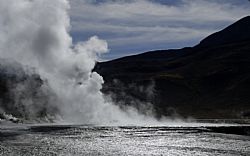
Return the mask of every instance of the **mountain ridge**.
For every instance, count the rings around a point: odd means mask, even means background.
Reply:
[[[104,77],[105,83],[102,91],[107,94],[112,94],[115,101],[126,101],[122,104],[128,104],[135,99],[140,99],[133,103],[139,110],[143,103],[152,102],[158,116],[165,115],[169,116],[178,114],[185,117],[192,116],[196,118],[248,118],[250,113],[250,99],[247,94],[250,93],[250,75],[248,71],[250,71],[250,16],[247,16],[224,29],[205,38],[197,45],[193,47],[188,47],[180,49],[162,50],[148,52],[132,56],[125,57],[106,62],[98,63],[94,69]],[[142,86],[145,88],[153,83],[154,85],[154,96],[149,98],[146,92],[142,92],[137,89]],[[117,85],[117,81],[122,87]]]

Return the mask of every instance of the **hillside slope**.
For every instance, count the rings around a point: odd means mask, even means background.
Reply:
[[[178,114],[185,117],[191,116],[197,118],[250,118],[250,23],[250,18],[249,16],[242,19],[223,30],[209,36],[203,40],[198,45],[194,47],[172,50],[164,50],[148,52],[141,54],[122,58],[97,64],[95,70],[103,76],[105,81],[103,92],[107,94],[112,93],[113,100],[126,102],[121,104],[130,104],[135,98],[137,102],[132,102],[132,105],[136,105],[139,109],[143,103],[152,102],[158,116],[165,115],[173,115]]]

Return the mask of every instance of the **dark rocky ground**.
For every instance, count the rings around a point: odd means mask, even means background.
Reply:
[[[122,58],[106,62],[97,63],[95,70],[103,76],[105,81],[103,92],[107,94],[111,94],[114,100],[121,101],[120,105],[134,105],[140,108],[144,107],[142,103],[151,102],[158,116],[165,115],[170,115],[175,116],[179,114],[184,117],[193,116],[191,117],[206,119],[214,118],[219,119],[227,118],[232,119],[245,119],[250,117],[250,18],[249,16],[242,19],[223,30],[209,36],[200,42],[197,46],[180,49],[168,50],[160,50],[148,52],[141,54]]]
[[[0,122],[2,118],[8,120],[15,122],[21,122],[21,120],[32,120],[36,119],[43,118],[48,115],[53,115],[59,110],[49,103],[53,100],[54,95],[49,89],[46,81],[43,81],[39,75],[32,69],[24,67],[20,64],[12,60],[0,59]]]

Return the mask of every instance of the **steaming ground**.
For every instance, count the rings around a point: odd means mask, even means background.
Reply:
[[[88,41],[73,44],[72,39],[69,34],[70,26],[70,20],[68,15],[69,3],[67,0],[7,0],[0,0],[0,56],[3,61],[4,73],[3,83],[6,89],[7,95],[5,96],[7,100],[0,103],[0,118],[17,122],[63,122],[93,124],[107,124],[119,123],[123,124],[156,123],[161,123],[150,117],[139,114],[136,109],[130,107],[122,110],[112,102],[109,98],[104,96],[101,91],[103,79],[98,73],[92,72],[99,55],[108,52],[108,46],[106,41],[102,40],[95,36],[91,37]],[[9,76],[13,76],[13,81],[9,81]],[[8,63],[12,61],[14,65]],[[7,66],[4,62],[8,62]]]

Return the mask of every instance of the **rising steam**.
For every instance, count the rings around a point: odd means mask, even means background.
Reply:
[[[103,78],[97,73],[92,71],[99,55],[108,51],[108,47],[106,41],[102,40],[95,36],[84,42],[77,43],[76,45],[72,44],[72,39],[69,35],[70,25],[70,20],[68,15],[69,3],[67,0],[0,0],[0,55],[2,59],[9,60],[20,63],[23,68],[28,67],[40,75],[39,79],[43,82],[36,86],[40,89],[39,93],[43,95],[37,99],[31,98],[33,94],[25,94],[21,103],[19,99],[15,103],[15,108],[22,105],[23,113],[27,114],[21,116],[29,119],[38,116],[33,113],[43,113],[46,117],[53,116],[56,120],[60,120],[71,122],[101,124],[109,124],[114,122],[121,123],[131,123],[140,122],[145,119],[151,122],[155,122],[155,120],[138,114],[133,108],[121,111],[119,107],[115,105],[102,94],[101,90],[103,82]],[[21,86],[25,89],[21,92],[26,92],[31,89],[36,90],[36,88]],[[25,70],[27,75],[35,75],[29,70]],[[20,89],[15,88],[15,94],[19,95]],[[49,99],[40,103],[41,97]],[[2,107],[0,110],[4,112],[7,109]],[[28,82],[27,85],[32,87],[32,83]],[[21,80],[16,84],[24,83]],[[18,75],[18,71],[14,74]],[[18,108],[16,111],[20,111]]]

